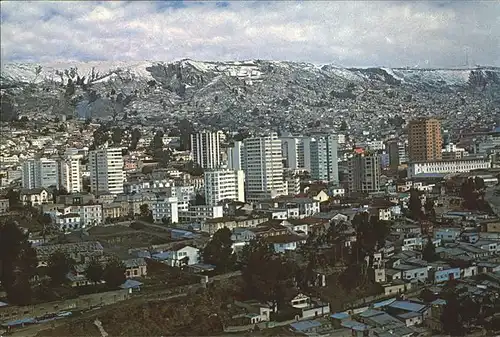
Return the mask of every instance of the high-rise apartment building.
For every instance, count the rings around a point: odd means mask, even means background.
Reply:
[[[219,169],[209,169],[204,172],[204,178],[205,200],[207,205],[214,206],[224,200],[238,201],[245,202],[244,178],[244,172],[241,170]]]
[[[366,152],[364,153],[357,153],[349,159],[348,163],[349,171],[349,193],[358,192],[367,193],[380,191],[380,159],[377,153]]]
[[[442,138],[440,120],[433,118],[419,118],[410,122],[408,126],[409,154],[409,158],[410,162],[421,161],[433,161],[442,159]]]
[[[284,167],[292,170],[301,169],[310,170],[311,165],[310,150],[310,145],[311,139],[308,137],[281,136],[280,138],[282,149],[282,154],[284,161]]]
[[[396,169],[403,163],[407,162],[407,142],[400,140],[396,139],[392,139],[387,142],[386,147],[387,152],[389,155],[389,164],[392,169]]]
[[[210,168],[215,168],[219,167],[221,163],[220,146],[222,131],[214,132],[204,131],[199,133],[191,135],[191,152],[193,160],[199,165],[203,168],[209,169]]]
[[[58,164],[57,160],[44,158],[37,158],[35,159],[29,159],[23,163],[22,168],[22,184],[23,188],[33,189],[34,188],[45,188],[54,187],[59,188],[59,175]]]
[[[82,188],[82,179],[80,170],[80,166],[82,155],[74,154],[66,154],[59,162],[59,185],[70,193],[76,193],[81,192]]]
[[[311,139],[310,146],[310,159],[311,165],[310,172],[311,178],[315,180],[326,181],[335,183],[339,183],[338,164],[338,157],[337,153],[338,145],[338,136],[333,134],[331,135],[318,135]]]
[[[248,138],[244,140],[244,162],[246,197],[247,201],[254,202],[287,194],[286,187],[283,178],[283,167],[281,149],[281,142],[278,138],[276,132],[269,135],[258,137]]]
[[[233,146],[228,148],[227,151],[227,168],[233,170],[242,170],[244,166],[244,149],[243,142],[241,141],[235,141]]]
[[[122,148],[105,148],[89,152],[89,165],[91,185],[91,190],[94,194],[96,193],[107,192],[113,194],[119,194],[123,193],[124,178]]]

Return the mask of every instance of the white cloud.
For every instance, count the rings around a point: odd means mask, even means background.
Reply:
[[[319,63],[338,63],[348,66],[382,65],[389,66],[421,65],[438,67],[463,65],[467,47],[470,61],[479,64],[500,65],[500,1],[468,2],[351,1],[347,2],[268,2],[262,3],[232,2],[226,7],[217,6],[215,2],[199,3],[186,2],[180,9],[173,6],[161,9],[159,3],[145,2],[36,2],[2,1],[2,15],[1,40],[3,61],[34,61],[47,62],[73,60],[173,60],[187,57],[201,60],[246,59],[252,58],[305,61]]]

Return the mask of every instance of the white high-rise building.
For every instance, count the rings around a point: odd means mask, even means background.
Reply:
[[[308,137],[304,137],[284,136],[280,138],[282,150],[282,154],[284,161],[284,167],[294,170],[301,169],[310,170],[311,161],[310,152],[310,145],[311,139]]]
[[[57,161],[53,159],[41,158],[35,159],[29,159],[23,163],[22,168],[22,184],[23,188],[33,189],[34,188],[45,188],[54,187],[59,188],[59,184],[58,165]]]
[[[221,163],[220,146],[220,142],[223,135],[222,131],[214,132],[203,131],[199,133],[191,135],[191,152],[194,163],[195,162],[203,168],[215,168],[219,167]]]
[[[69,193],[76,193],[81,192],[82,188],[82,179],[80,169],[81,158],[84,156],[76,154],[67,154],[59,161],[59,172],[60,184],[61,188],[65,188]]]
[[[244,166],[244,149],[243,142],[241,141],[235,141],[233,147],[228,148],[227,151],[227,168],[231,169],[232,170],[242,170]]]
[[[251,202],[256,202],[278,196],[287,194],[286,185],[283,178],[283,166],[281,150],[281,142],[278,138],[276,133],[272,133],[268,136],[248,138],[244,140],[245,153],[244,158],[245,165],[244,167],[245,175],[246,199]]]
[[[94,194],[96,193],[107,192],[113,194],[119,194],[123,193],[124,178],[122,148],[104,148],[92,151],[89,154],[89,165],[91,185],[91,189]]]
[[[311,179],[336,183],[339,183],[338,168],[338,158],[337,154],[338,144],[337,146],[338,139],[337,135],[326,135],[316,136],[311,139],[310,146],[311,170],[310,168]]]
[[[213,206],[217,205],[220,201],[227,200],[245,202],[244,177],[244,172],[241,170],[219,169],[211,169],[204,172],[204,177],[205,199],[207,205]]]
[[[366,193],[377,192],[380,190],[380,174],[381,168],[379,154],[367,152],[368,153],[356,153],[353,157],[349,159],[349,193],[358,192]]]

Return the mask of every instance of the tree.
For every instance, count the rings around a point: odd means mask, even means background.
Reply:
[[[129,149],[132,151],[136,150],[138,143],[141,137],[141,133],[139,129],[135,129],[135,127],[132,131],[131,136],[131,140]]]
[[[262,240],[252,240],[249,245],[245,246],[242,256],[242,261],[243,265],[242,274],[245,284],[246,294],[261,301],[271,301],[275,306],[279,308],[284,304],[287,292],[293,288],[297,269],[293,262],[286,260],[282,255],[275,255],[271,246]]]
[[[20,201],[20,195],[19,191],[13,190],[14,189],[9,189],[7,192],[6,197],[9,201],[9,208],[12,209],[19,207]]]
[[[153,218],[152,213],[149,209],[149,208],[148,204],[142,204],[140,207],[140,211],[141,219],[148,222],[153,222]]]
[[[215,232],[211,240],[207,244],[203,250],[202,255],[204,263],[211,264],[215,265],[217,271],[226,272],[231,270],[234,268],[236,261],[236,257],[233,251],[232,245],[233,243],[231,239],[232,233],[228,228],[225,227]]]
[[[54,285],[60,285],[66,282],[67,278],[67,274],[72,270],[76,262],[72,259],[65,253],[61,251],[56,251],[49,257],[47,269],[47,273],[51,280]]]
[[[409,208],[410,216],[413,220],[418,221],[422,219],[423,217],[422,206],[422,202],[420,198],[420,194],[418,190],[412,188],[411,190],[410,188],[410,195],[408,207]]]
[[[436,253],[435,246],[431,237],[427,237],[427,242],[423,250],[422,251],[422,256],[424,260],[428,262],[432,262],[436,260]]]
[[[117,145],[121,144],[122,139],[123,135],[123,131],[121,128],[117,127],[115,128],[113,128],[111,137],[113,144]]]
[[[447,296],[446,300],[447,302],[443,309],[441,317],[441,321],[443,325],[444,332],[453,336],[464,336],[465,334],[463,327],[462,320],[460,313],[460,303],[458,297],[456,293],[452,292]]]
[[[163,149],[163,138],[164,134],[163,131],[157,131],[154,136],[151,142],[150,147],[150,148],[152,151],[159,150]]]
[[[103,278],[104,274],[104,270],[102,265],[97,259],[93,259],[87,266],[84,272],[86,278],[95,284],[99,283]]]
[[[118,259],[113,259],[107,263],[104,269],[103,274],[103,280],[105,281],[109,288],[116,288],[123,284],[126,280],[125,274],[126,268],[124,264]]]
[[[37,260],[36,253],[29,242],[27,233],[23,233],[17,224],[13,221],[8,221],[0,224],[0,281],[7,294],[7,298],[11,304],[22,305],[30,304],[31,300],[31,289],[29,281],[36,274]]]

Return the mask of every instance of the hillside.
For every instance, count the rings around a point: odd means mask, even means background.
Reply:
[[[280,61],[204,62],[189,60],[174,62],[95,62],[72,64],[4,64],[0,76],[3,115],[55,114],[120,121],[133,124],[154,124],[159,121],[168,122],[187,117],[199,124],[235,129],[242,128],[265,129],[277,127],[276,118],[280,120],[279,127],[293,131],[303,127],[305,123],[327,118],[370,118],[370,114],[410,114],[412,109],[420,109],[427,114],[435,104],[460,103],[479,103],[496,116],[500,89],[500,68],[484,67],[471,69],[345,68],[333,65],[316,66],[312,64]],[[336,126],[338,120],[326,126]]]

